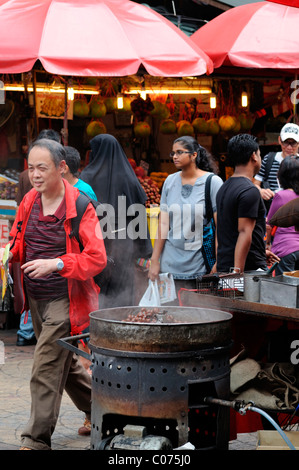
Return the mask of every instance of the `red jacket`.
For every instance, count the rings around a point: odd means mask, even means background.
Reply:
[[[64,179],[65,187],[66,209],[66,218],[64,225],[66,236],[66,254],[60,257],[64,263],[64,267],[59,273],[68,279],[68,290],[70,302],[69,312],[71,325],[71,334],[80,334],[89,324],[89,313],[99,309],[98,296],[100,289],[94,282],[93,277],[106,267],[107,261],[106,253],[99,222],[95,211],[91,204],[89,204],[82,218],[79,228],[80,239],[85,249],[80,253],[80,247],[75,237],[70,237],[71,228],[71,219],[77,215],[75,202],[80,193],[78,189],[72,186]],[[24,197],[21,203],[10,234],[13,242],[17,233],[18,222],[23,220],[21,231],[17,236],[15,244],[11,250],[15,262],[19,261],[21,265],[25,263],[25,246],[24,239],[26,227],[31,210],[37,194],[36,190],[32,188]],[[24,309],[28,309],[27,301],[24,294]],[[21,275],[23,287],[23,270]]]

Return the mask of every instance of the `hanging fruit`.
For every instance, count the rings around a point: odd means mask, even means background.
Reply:
[[[182,120],[177,123],[177,133],[179,137],[186,136],[184,135],[189,135],[193,136],[194,134],[194,129],[190,122],[185,120]]]
[[[241,128],[241,124],[238,118],[236,118],[235,126],[233,127],[232,131],[234,134],[238,134],[240,132]]]
[[[117,101],[116,97],[109,97],[104,100],[104,105],[105,103],[107,113],[110,113],[117,109]]]
[[[154,100],[152,102],[153,108],[150,112],[150,114],[154,117],[156,117],[162,119],[166,119],[169,117],[170,113],[169,109],[166,104],[161,103],[160,101]]]
[[[153,105],[149,97],[144,100],[139,96],[130,103],[131,109],[137,121],[144,121],[146,117],[152,111],[154,106]]]
[[[87,99],[81,98],[83,99],[78,99],[74,100],[73,107],[73,114],[78,117],[84,118],[88,116],[89,114],[89,106],[86,100]]]
[[[107,132],[106,127],[102,121],[98,120],[93,120],[87,125],[86,130],[86,132],[89,139],[91,139],[97,135],[100,134],[104,134]]]
[[[97,99],[92,98],[89,104],[90,112],[91,117],[97,118],[101,118],[105,116],[107,111],[107,109],[102,99],[96,98]]]
[[[195,133],[200,134],[206,134],[208,129],[208,125],[206,120],[204,118],[198,117],[192,121],[192,125],[194,129]]]
[[[251,129],[252,129],[255,120],[253,116],[254,115],[252,115],[248,113],[241,113],[239,116],[239,121],[241,126],[241,130],[243,131],[247,131]]]
[[[118,85],[117,81],[114,80],[109,78],[109,79],[102,80],[100,85],[101,91],[101,95],[104,97],[114,97],[117,95],[118,91]]]
[[[163,134],[175,134],[176,132],[176,124],[174,120],[170,119],[164,119],[160,124],[160,132]]]
[[[143,121],[139,121],[134,127],[134,133],[137,138],[145,138],[149,136],[151,132],[151,128],[149,124],[147,122]]]
[[[217,135],[220,131],[220,127],[216,118],[212,118],[207,121],[208,128],[207,131],[208,136],[209,135]]]
[[[224,115],[219,118],[219,125],[222,131],[227,132],[233,131],[233,130],[237,123],[237,120],[235,116],[228,115]]]

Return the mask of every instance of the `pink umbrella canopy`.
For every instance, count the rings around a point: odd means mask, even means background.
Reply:
[[[55,74],[83,76],[125,76],[135,74],[142,64],[150,75],[176,77],[208,74],[213,71],[212,61],[191,39],[165,18],[149,8],[128,0],[0,0],[0,73],[18,73],[30,71],[38,58],[47,72]]]
[[[248,67],[258,69],[299,70],[299,0],[283,0],[277,2],[273,1],[266,1],[239,6],[225,12],[215,18],[195,32],[191,37],[195,44],[199,46],[212,58],[215,68],[226,66]]]

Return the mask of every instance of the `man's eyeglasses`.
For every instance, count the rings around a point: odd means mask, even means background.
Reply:
[[[175,156],[173,155],[177,155],[180,156],[185,153],[187,153],[191,154],[192,152],[187,151],[183,150],[178,150],[176,151],[171,151],[169,155],[170,155],[171,158]]]
[[[298,143],[296,142],[284,141],[283,143],[282,141],[282,146],[284,147],[291,146],[292,148],[296,148],[297,145],[298,147]]]

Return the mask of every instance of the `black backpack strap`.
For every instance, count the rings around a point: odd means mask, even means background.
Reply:
[[[266,181],[268,180],[269,175],[271,168],[273,164],[276,153],[277,152],[270,152],[267,157],[267,161],[265,167],[265,174],[263,180]]]
[[[19,221],[17,224],[17,231],[13,241],[10,247],[10,251],[14,246],[18,235],[21,231],[21,227],[22,228],[23,221]]]
[[[81,250],[83,248],[79,238],[79,226],[82,218],[85,212],[87,207],[90,202],[90,198],[84,193],[84,194],[80,193],[80,194],[76,200],[76,204],[77,216],[71,219],[72,226],[72,230],[70,234],[68,235],[71,237],[75,237],[80,245]]]
[[[208,223],[211,220],[213,216],[213,212],[212,207],[210,194],[211,180],[214,175],[212,174],[207,177],[205,185],[205,217]]]

